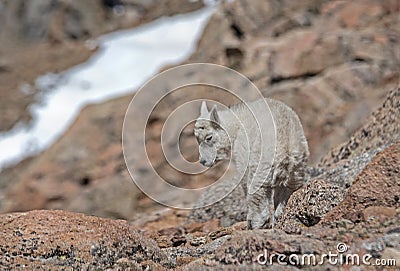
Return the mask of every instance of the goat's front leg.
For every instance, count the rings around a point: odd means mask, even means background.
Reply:
[[[271,224],[273,212],[272,212],[271,208],[273,208],[273,193],[271,187],[262,187],[253,194],[247,194],[247,198],[248,212],[247,217],[248,225],[248,229],[271,228]]]

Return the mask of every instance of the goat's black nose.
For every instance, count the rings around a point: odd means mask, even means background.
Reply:
[[[207,164],[206,163],[206,160],[202,159],[200,159],[200,163],[203,165]]]

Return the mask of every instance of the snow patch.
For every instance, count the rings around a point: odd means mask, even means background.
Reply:
[[[207,22],[215,7],[209,6],[201,10],[188,14],[165,17],[143,26],[134,29],[119,31],[105,35],[94,41],[88,43],[99,47],[99,51],[88,61],[59,74],[49,73],[38,78],[34,86],[40,90],[39,102],[29,107],[34,121],[29,125],[17,124],[12,130],[0,134],[0,170],[5,167],[16,163],[29,156],[34,155],[50,146],[64,133],[84,106],[91,103],[98,103],[130,93],[137,89],[147,80],[156,74],[165,65],[177,64],[188,58],[196,48],[197,42]],[[28,86],[23,86],[22,91],[28,91]]]

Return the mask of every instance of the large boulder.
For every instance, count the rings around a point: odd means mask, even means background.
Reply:
[[[400,208],[400,202],[400,141],[377,155],[363,170],[349,189],[343,201],[326,215],[323,222],[330,222],[339,220],[344,218],[354,222],[359,222],[366,219],[370,216],[365,210],[372,206],[383,206],[395,208]]]
[[[167,255],[161,251],[154,241],[145,237],[132,228],[126,221],[105,219],[61,211],[33,211],[26,213],[15,213],[1,215],[0,224],[0,267],[4,270],[11,270],[25,267],[29,269],[42,268],[56,270],[90,269],[127,268],[139,269],[143,268],[160,269],[169,266]]]
[[[377,11],[372,12],[362,1],[345,2],[335,5],[329,2],[311,1],[256,1],[248,4],[244,1],[224,1],[210,20],[198,44],[198,48],[188,61],[220,63],[232,67],[245,74],[262,90],[263,94],[283,101],[295,109],[302,121],[312,154],[311,163],[315,163],[333,147],[346,140],[362,125],[373,110],[381,104],[389,88],[397,83],[399,52],[397,31],[399,6],[391,1],[368,1]],[[125,169],[120,140],[123,118],[131,95],[85,108],[68,132],[50,148],[38,156],[1,173],[1,184],[8,187],[1,190],[0,211],[28,210],[34,208],[61,208],[104,216],[130,218],[140,211],[158,208],[156,203],[145,197],[132,183]],[[233,103],[235,99],[225,94],[215,94],[208,88],[198,87],[191,91],[179,91],[161,103],[151,115],[148,126],[148,152],[156,171],[173,185],[189,188],[203,187],[213,182],[226,169],[222,164],[200,175],[182,174],[171,167],[163,155],[159,140],[163,123],[172,109],[187,101],[210,97],[227,104]],[[328,183],[335,178],[335,185],[348,187],[353,179],[376,153],[360,151],[339,167],[329,162],[321,162],[321,166],[327,175],[318,178]],[[185,128],[181,141],[181,149],[185,157],[194,162],[198,154],[190,125]],[[350,4],[359,16],[356,23],[342,23],[343,13]],[[393,125],[389,125],[386,133],[381,133],[383,143],[397,134]],[[392,121],[393,115],[385,120],[384,115],[390,113],[383,109],[377,116],[377,122],[388,123]],[[243,218],[242,208],[236,208],[239,213],[222,224],[226,225]],[[175,199],[191,203],[197,199],[165,195]],[[122,184],[127,189],[117,189],[107,193],[114,185]],[[107,195],[103,206],[95,194]],[[221,201],[221,213],[227,213],[227,206]],[[143,174],[144,183],[152,179],[151,175]],[[205,219],[214,218],[201,214],[196,218]],[[236,198],[236,206],[241,206],[240,196]],[[290,69],[282,68],[288,60]],[[285,59],[285,55],[292,51],[291,57]],[[383,10],[386,15],[382,17],[379,10]],[[342,179],[341,171],[348,175]],[[221,78],[229,83],[231,78]],[[119,212],[117,206],[125,206]]]
[[[287,207],[276,225],[287,232],[298,232],[305,227],[313,226],[328,216],[327,220],[332,221],[343,218],[355,220],[357,215],[359,216],[366,207],[377,205],[396,207],[400,182],[398,171],[398,150],[400,139],[400,122],[398,116],[400,112],[400,88],[391,91],[382,105],[372,114],[367,123],[350,138],[347,142],[342,144],[327,155],[315,170],[318,176],[294,193],[289,200]]]

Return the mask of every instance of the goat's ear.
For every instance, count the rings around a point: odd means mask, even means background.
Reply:
[[[208,115],[209,112],[208,111],[207,106],[205,101],[203,101],[201,105],[200,115],[204,117]]]
[[[218,114],[216,105],[214,105],[211,110],[210,115],[210,120],[218,124],[220,124],[220,119]]]

